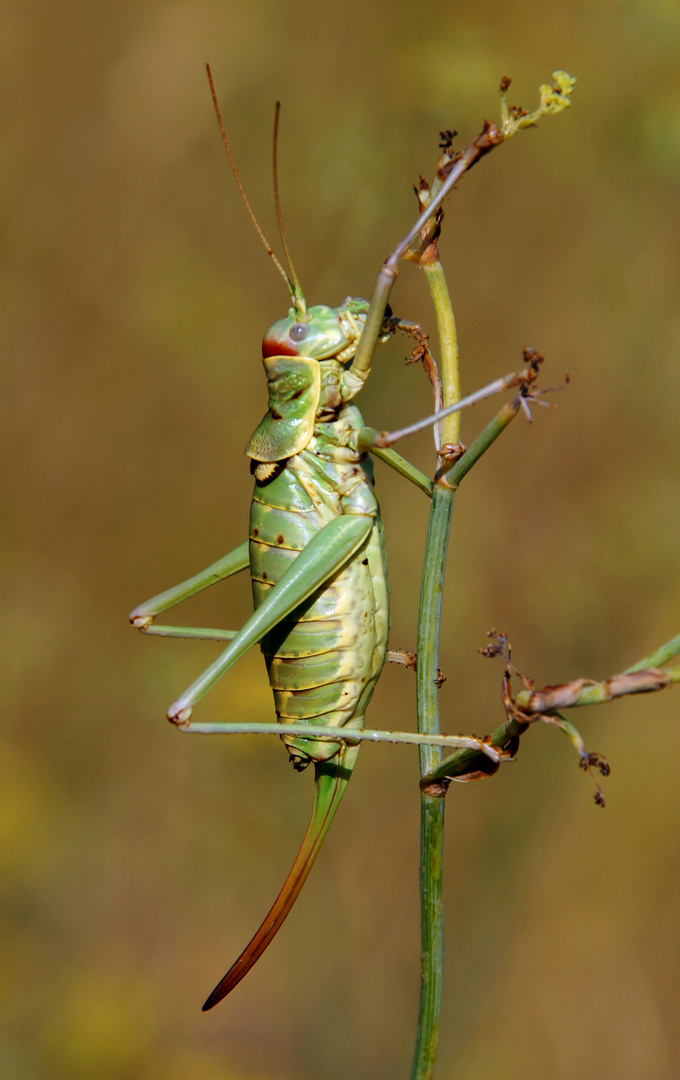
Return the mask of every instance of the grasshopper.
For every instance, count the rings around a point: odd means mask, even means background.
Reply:
[[[265,659],[282,737],[295,770],[315,766],[315,794],[311,820],[298,854],[276,901],[249,944],[206,1000],[204,1011],[221,1001],[242,979],[271,942],[299,895],[343,796],[357,758],[367,708],[388,654],[389,592],[383,535],[368,449],[372,451],[429,494],[433,483],[388,447],[400,433],[385,438],[366,426],[353,401],[369,377],[374,348],[399,326],[386,303],[401,259],[426,227],[431,228],[444,199],[464,170],[502,137],[495,125],[488,125],[476,141],[453,159],[452,168],[407,235],[380,270],[371,302],[350,297],[337,307],[307,306],[290,255],[281,216],[276,163],[278,106],[274,140],[274,169],[277,212],[289,273],[280,265],[254,217],[234,163],[208,67],[210,83],[222,135],[239,189],[264,246],[285,280],[290,296],[289,313],[266,330],[263,341],[263,362],[269,390],[269,408],[246,447],[254,482],[248,540],[205,570],[137,607],[130,616],[132,625],[148,634],[230,641],[222,653],[168,709],[168,718],[178,726],[190,727],[193,707],[252,645],[259,643]],[[205,588],[249,567],[255,611],[240,631],[156,626],[155,616]],[[493,758],[494,750],[474,738],[450,737],[435,741],[474,748]],[[459,402],[414,426],[432,423],[465,403]],[[299,733],[300,726],[311,728],[309,737]],[[296,724],[296,734],[285,731]]]

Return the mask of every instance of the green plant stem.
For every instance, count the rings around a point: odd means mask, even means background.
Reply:
[[[660,647],[653,653],[649,656],[641,660],[625,670],[624,674],[628,674],[647,669],[659,667],[671,659],[680,654],[680,633]]]
[[[490,447],[517,414],[520,407],[520,398],[518,396],[511,401],[506,403],[460,458],[455,463],[447,474],[448,484],[455,489],[470,470]]]
[[[475,770],[484,768],[486,758],[480,752],[467,749],[463,749],[436,764],[427,774],[422,777],[421,783],[426,785],[441,778],[448,778],[452,779]],[[500,726],[489,736],[488,741],[491,746],[500,750],[508,746],[512,740],[520,736],[526,731],[528,724],[510,720]]]
[[[573,700],[561,702],[560,709],[607,703],[629,693],[648,692],[680,683],[680,667],[662,669],[666,680],[655,685],[651,682],[639,690],[632,681],[629,689],[619,684],[618,692],[612,688],[612,683],[624,684],[627,675],[656,670],[665,662],[680,654],[680,636],[679,634],[650,655],[630,667],[621,675],[601,683],[587,683],[579,688],[575,682]],[[488,768],[488,759],[477,751],[466,748],[455,752],[451,756],[436,763],[420,781],[426,786],[443,778],[454,779],[477,768],[483,769]],[[509,719],[494,730],[487,740],[488,744],[498,750],[505,748],[527,730],[530,722]],[[533,709],[532,691],[524,690],[516,696],[516,705],[521,709],[526,709],[528,716],[532,710],[540,714],[539,701]],[[553,708],[547,711],[559,716]]]
[[[420,871],[421,913],[421,986],[417,1038],[410,1080],[429,1080],[433,1076],[438,1044],[443,988],[444,935],[443,912],[443,871],[444,798],[421,792],[421,848]],[[434,486],[427,535],[421,591],[417,648],[417,697],[418,729],[421,734],[437,735],[440,731],[438,699],[438,663],[441,607],[450,524],[455,492],[449,485],[439,483]],[[460,396],[457,341],[451,304],[442,268],[437,258],[423,263],[435,307],[439,333],[441,355],[440,364],[444,406],[451,404]],[[421,746],[419,750],[421,776],[441,762],[441,747]],[[460,414],[454,414],[442,422],[442,442],[459,442]]]
[[[680,667],[666,669],[653,668],[650,672],[659,672],[658,677],[653,675],[650,679],[644,678],[641,684],[634,676],[643,676],[646,669],[641,669],[598,683],[587,683],[579,688],[576,682],[572,699],[558,702],[561,709],[607,703],[621,697],[636,693],[642,693],[659,690],[680,681]],[[527,690],[519,693],[515,700],[518,707],[529,714],[536,713],[556,713],[556,706],[548,696],[544,705],[541,701],[541,692],[537,693]]]
[[[454,404],[461,399],[461,390],[457,336],[455,322],[449,293],[442,266],[437,253],[435,258],[423,257],[422,267],[427,279],[436,313],[440,351],[440,374],[442,386],[442,409]],[[460,440],[461,414],[457,411],[441,421],[441,435],[443,443],[457,444]]]
[[[429,1080],[433,1076],[438,1042],[443,988],[444,932],[443,919],[443,865],[444,799],[421,792],[421,847],[420,870],[421,914],[421,987],[417,1038],[411,1080]],[[433,495],[429,523],[421,595],[417,649],[417,693],[418,731],[424,734],[437,734],[439,730],[438,688],[437,681],[441,604],[450,519],[453,507],[454,491],[437,484]],[[435,767],[441,759],[440,747],[420,746],[421,775]]]

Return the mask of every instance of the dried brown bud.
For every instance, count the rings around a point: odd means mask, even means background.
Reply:
[[[604,756],[596,752],[588,754],[588,764],[597,769],[603,777],[608,777],[611,772],[611,768],[608,762]]]
[[[446,443],[441,448],[439,452],[439,457],[444,461],[448,463],[454,463],[461,458],[466,451],[465,445],[461,443],[452,444]]]
[[[545,357],[532,347],[525,347],[523,350],[523,357],[525,362],[536,368],[542,363],[544,362]]]
[[[479,653],[485,657],[492,658],[499,656],[506,656],[508,642],[507,635],[494,627],[487,631],[487,636],[493,640],[491,644],[478,650]]]
[[[453,141],[458,136],[458,131],[454,129],[447,129],[439,132],[440,139],[439,148],[447,153],[452,149]]]

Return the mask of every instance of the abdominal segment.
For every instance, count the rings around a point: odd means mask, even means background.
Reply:
[[[274,695],[277,718],[283,723],[301,723],[362,729],[364,714],[385,659],[389,616],[384,554],[376,500],[367,477],[348,467],[352,475],[352,504],[373,511],[374,525],[362,548],[322,587],[269,633],[261,643]],[[342,509],[342,502],[317,497],[302,455],[293,458],[271,484],[256,489],[251,515],[250,556],[254,604],[257,608],[312,537]],[[296,769],[304,768],[312,761],[330,760],[342,746],[338,742],[282,736]],[[367,491],[356,490],[365,484]]]

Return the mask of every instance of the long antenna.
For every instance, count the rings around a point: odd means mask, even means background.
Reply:
[[[278,226],[290,274],[294,287],[294,299],[296,308],[304,314],[306,310],[304,295],[295,269],[287,239],[283,218],[280,195],[278,165],[278,139],[281,104],[276,101],[273,144],[273,167],[274,189]]]
[[[211,71],[210,64],[206,62],[206,68],[215,110],[223,140],[237,185],[253,224],[268,254],[285,281],[296,308],[298,307],[295,287],[273,251],[262,230],[252,209],[241,180],[226,133]]]

